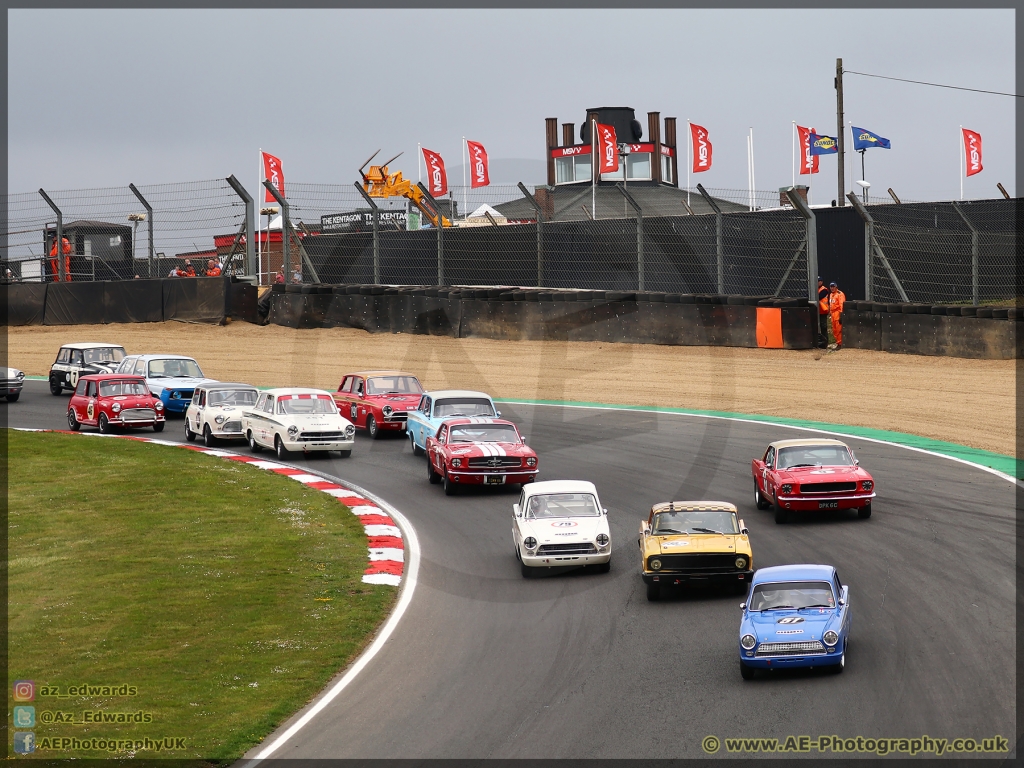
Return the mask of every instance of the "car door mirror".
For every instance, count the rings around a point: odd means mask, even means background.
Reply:
[[[513,504],[513,510],[514,516],[518,518],[519,517],[521,516],[521,512],[520,505],[518,504]]]
[[[747,606],[747,604],[748,603],[744,602],[740,604],[740,606],[741,610],[745,610]]]
[[[845,599],[841,598],[840,598],[838,602],[840,606],[844,606],[846,603]]]
[[[606,515],[608,514],[608,510],[607,508],[603,508],[602,511],[603,514]]]
[[[496,410],[495,413],[496,413],[496,417],[499,418],[501,417],[501,412]]]

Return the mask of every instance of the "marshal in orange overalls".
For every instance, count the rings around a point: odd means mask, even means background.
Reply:
[[[830,285],[829,300],[829,310],[833,335],[835,339],[836,344],[841,346],[842,342],[842,330],[840,318],[846,298],[844,294],[834,283]]]
[[[69,240],[65,237],[61,237],[62,249],[65,259],[65,281],[71,281],[70,256],[72,252],[72,248]],[[50,252],[50,261],[53,278],[55,282],[59,281],[59,269],[57,247],[57,242],[55,237]]]

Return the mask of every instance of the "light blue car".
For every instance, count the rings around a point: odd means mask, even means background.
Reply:
[[[406,427],[414,455],[424,455],[427,438],[436,434],[442,422],[453,417],[473,417],[496,418],[501,415],[490,396],[482,392],[463,390],[443,390],[423,393],[417,408],[408,410]]]
[[[739,633],[740,675],[746,680],[752,679],[758,669],[767,670],[800,667],[823,667],[840,674],[844,669],[850,624],[849,587],[841,584],[834,566],[802,564],[761,568],[755,572],[747,601],[741,605],[743,612]]]
[[[205,380],[204,374],[196,361],[189,357],[178,355],[156,354],[126,356],[115,371],[119,373],[131,373],[144,376],[151,393],[164,403],[165,413],[177,413],[184,414],[191,402],[195,387]]]

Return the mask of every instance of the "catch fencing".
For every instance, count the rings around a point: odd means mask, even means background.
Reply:
[[[212,258],[225,273],[254,278],[263,285],[276,281],[410,285],[483,285],[811,298],[819,259],[815,210],[779,192],[715,189],[676,189],[654,184],[545,187],[494,185],[478,189],[458,187],[431,203],[456,226],[430,228],[406,200],[367,200],[357,185],[287,182],[285,199],[264,204],[264,190],[246,190],[231,177],[197,182],[7,195],[6,236],[0,247],[0,267],[12,269],[14,279],[52,281],[63,277],[65,261],[49,256],[59,233],[68,240],[72,281],[163,277],[189,259],[199,276]],[[863,221],[862,251],[866,300],[977,303],[1014,298],[1017,245],[1017,199],[908,204],[882,198],[866,206],[850,196]]]

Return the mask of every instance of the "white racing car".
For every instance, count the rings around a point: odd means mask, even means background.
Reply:
[[[192,399],[186,412],[184,428],[186,440],[192,443],[200,434],[209,448],[215,445],[219,440],[246,439],[242,421],[242,412],[255,406],[259,393],[253,385],[208,381],[196,386]]]
[[[341,416],[331,394],[322,390],[299,388],[281,388],[262,392],[253,407],[242,410],[243,431],[253,453],[266,448],[274,450],[278,458],[283,460],[292,452],[316,452],[339,451],[342,457],[349,457],[354,444],[355,428],[349,420]]]
[[[516,554],[521,563],[523,576],[527,578],[548,569],[594,565],[599,572],[606,572],[610,569],[611,541],[606,509],[601,506],[595,486],[590,482],[562,480],[537,482],[524,486],[519,502],[513,506],[512,530]]]

